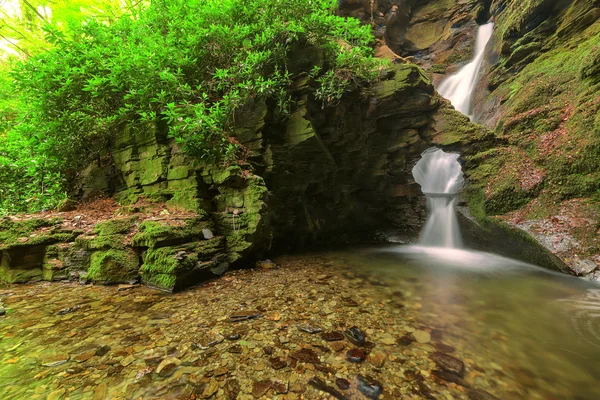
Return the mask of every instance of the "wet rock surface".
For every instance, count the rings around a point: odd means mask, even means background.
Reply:
[[[549,375],[540,375],[539,368],[522,359],[511,350],[505,353],[473,338],[470,332],[480,330],[502,343],[511,343],[506,334],[483,323],[479,319],[438,310],[425,301],[435,287],[420,279],[410,278],[391,284],[382,278],[376,284],[348,267],[347,260],[321,255],[278,258],[276,269],[230,271],[221,278],[177,294],[167,294],[137,286],[121,292],[118,288],[70,283],[41,283],[0,288],[0,299],[8,312],[0,321],[0,398],[45,400],[50,393],[63,398],[84,399],[252,399],[256,398],[305,399],[405,399],[440,398],[487,400],[497,398],[551,398],[551,393],[569,394],[569,386],[563,380],[548,387]],[[404,307],[398,308],[393,299],[397,290],[402,290]],[[351,362],[346,355],[354,352],[361,353],[363,362]],[[299,326],[319,327],[323,332],[309,333]],[[58,314],[79,304],[86,304],[73,312]],[[330,279],[315,280],[325,269]],[[453,303],[434,296],[440,305]],[[430,340],[414,340],[422,335]],[[450,307],[462,307],[455,301]]]

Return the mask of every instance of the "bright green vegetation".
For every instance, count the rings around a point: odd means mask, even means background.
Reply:
[[[141,124],[163,120],[169,125],[169,136],[181,143],[189,154],[208,162],[236,160],[243,153],[241,147],[231,136],[237,110],[253,98],[265,98],[274,105],[278,116],[286,119],[292,104],[290,89],[295,79],[310,72],[316,96],[326,104],[336,103],[345,91],[376,79],[380,62],[372,58],[370,27],[360,25],[358,20],[341,18],[334,14],[337,4],[336,0],[298,0],[291,2],[276,0],[167,0],[121,10],[123,17],[80,15],[60,30],[45,24],[47,46],[32,46],[25,59],[15,63],[9,76],[0,72],[0,111],[5,110],[0,123],[0,213],[36,210],[53,207],[63,200],[82,168],[93,160],[100,162],[101,150],[107,147],[125,124]],[[305,61],[301,54],[312,54]]]

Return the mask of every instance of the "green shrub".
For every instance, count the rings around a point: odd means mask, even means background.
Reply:
[[[372,58],[370,27],[360,25],[357,19],[335,16],[336,0],[166,0],[151,3],[146,9],[134,15],[125,15],[112,24],[91,19],[68,35],[54,38],[54,47],[19,64],[11,74],[29,109],[15,128],[20,140],[32,142],[30,159],[45,157],[43,178],[37,177],[38,182],[27,189],[40,192],[41,181],[51,178],[53,191],[66,187],[70,177],[67,171],[77,171],[97,157],[124,124],[141,123],[163,119],[169,123],[169,135],[184,145],[185,149],[199,159],[211,161],[236,158],[240,152],[239,144],[230,137],[235,120],[235,111],[251,98],[270,97],[278,107],[276,115],[287,116],[290,106],[290,85],[298,72],[289,70],[291,49],[303,45],[318,49],[323,55],[323,65],[311,75],[319,86],[315,95],[326,103],[335,103],[345,91],[376,78],[379,61]],[[10,208],[32,209],[22,203],[28,194],[16,189]],[[26,155],[14,153],[12,160]],[[44,203],[37,202],[35,208],[41,208]],[[10,141],[0,145],[10,146]]]

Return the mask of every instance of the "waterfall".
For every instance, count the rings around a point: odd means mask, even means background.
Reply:
[[[459,155],[445,152],[436,148],[431,148],[422,153],[422,158],[415,166],[412,171],[415,181],[420,184],[423,192],[427,197],[428,217],[421,235],[420,243],[425,246],[456,248],[461,247],[462,242],[455,210],[456,195],[464,182],[461,166],[457,160]]]
[[[462,113],[471,117],[472,107],[472,98],[485,52],[485,48],[492,35],[494,23],[489,23],[479,27],[476,42],[474,56],[471,62],[463,67],[455,74],[445,79],[439,86],[438,90],[439,94],[450,101],[456,109]]]

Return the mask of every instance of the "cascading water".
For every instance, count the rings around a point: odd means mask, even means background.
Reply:
[[[455,248],[461,247],[462,242],[455,210],[456,195],[464,183],[464,179],[461,166],[457,160],[459,155],[445,152],[435,147],[424,151],[421,159],[415,166],[412,171],[415,181],[420,184],[423,192],[426,196],[429,214],[421,235],[420,244],[425,246]]]
[[[451,101],[455,108],[462,113],[471,117],[472,105],[472,98],[481,66],[483,61],[486,46],[492,35],[494,23],[489,23],[479,27],[476,42],[474,56],[471,62],[463,67],[455,74],[447,78],[439,85],[438,90],[441,96]]]

